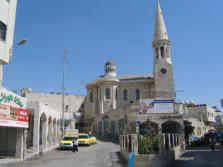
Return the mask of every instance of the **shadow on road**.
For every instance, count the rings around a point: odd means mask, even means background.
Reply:
[[[223,152],[221,152],[218,150],[217,150],[214,152],[208,149],[209,150],[189,150],[182,155],[176,160],[169,164],[168,167],[218,167],[223,166]]]
[[[119,141],[114,138],[115,139],[106,138],[98,137],[97,135],[97,140],[101,141],[102,142],[108,142],[112,143],[117,144],[119,145]]]
[[[118,167],[120,165],[123,167],[127,167],[128,166],[126,161],[124,159],[120,153],[121,152],[110,152],[110,156],[112,161],[112,167]]]

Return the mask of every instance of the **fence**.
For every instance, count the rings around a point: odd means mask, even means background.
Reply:
[[[180,145],[180,134],[175,134],[163,133],[159,135],[159,153],[163,153],[164,152],[169,151]],[[120,149],[129,152],[135,152],[133,153],[138,154],[138,135],[136,134],[130,134],[128,135],[120,135]]]

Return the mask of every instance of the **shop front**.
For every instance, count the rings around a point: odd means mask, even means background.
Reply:
[[[3,88],[0,91],[0,134],[1,138],[0,143],[0,157],[3,158],[13,157],[23,159],[24,148],[26,137],[25,139],[25,134],[29,124],[28,125],[29,117],[29,111],[25,109],[26,107],[26,102],[25,98],[19,96]]]

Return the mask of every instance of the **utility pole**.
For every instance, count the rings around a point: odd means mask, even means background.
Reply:
[[[64,129],[65,131],[64,126],[64,100],[65,86],[64,82],[65,80],[65,63],[67,50],[64,50],[63,63],[63,78],[62,89],[63,93],[62,98],[62,137],[64,137]]]

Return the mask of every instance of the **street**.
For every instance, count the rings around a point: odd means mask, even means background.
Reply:
[[[89,146],[79,146],[79,152],[77,153],[73,153],[72,150],[54,150],[37,157],[37,158],[33,160],[28,160],[20,163],[14,164],[10,164],[4,166],[8,167],[22,167],[20,166],[27,167],[61,167],[65,166],[72,167],[125,167],[123,159],[120,159],[119,146],[118,144],[112,142],[112,141],[105,140],[101,141],[99,140],[98,139],[97,144]]]
[[[168,165],[168,167],[218,167],[223,166],[223,152],[221,152],[218,150],[217,150],[214,152],[213,152],[208,148],[204,149],[200,149],[201,148],[197,149],[189,150],[184,154],[177,160]]]

